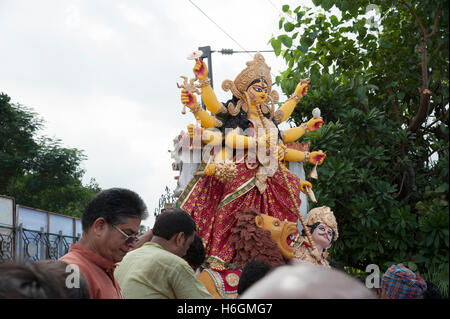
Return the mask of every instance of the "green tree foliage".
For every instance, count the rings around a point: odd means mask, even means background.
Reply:
[[[311,141],[312,149],[323,149],[328,156],[323,165],[318,168],[319,180],[313,184],[320,205],[327,205],[333,208],[339,224],[340,237],[332,250],[331,257],[342,264],[364,271],[367,264],[376,263],[385,270],[391,263],[414,263],[422,273],[433,265],[448,264],[449,252],[449,209],[448,202],[449,130],[448,126],[449,112],[448,102],[449,84],[449,46],[448,0],[426,1],[370,1],[366,0],[346,1],[312,0],[319,11],[300,6],[296,8],[283,7],[284,14],[279,23],[280,35],[269,40],[276,53],[285,59],[288,68],[275,79],[286,95],[292,94],[299,79],[311,77],[311,88],[297,106],[291,120],[297,125],[308,120],[314,107],[319,107],[326,124],[319,130],[308,135],[305,139]],[[376,4],[380,14],[373,11],[368,12],[369,4]],[[334,15],[329,12],[333,5],[338,13]]]
[[[5,94],[0,94],[0,194],[14,197],[19,204],[77,217],[81,217],[84,206],[100,189],[97,183],[92,179],[88,185],[82,185],[82,179],[85,171],[79,166],[86,158],[82,151],[77,149],[65,148],[61,146],[61,141],[37,135],[44,122],[30,109],[20,105],[10,103],[10,97]]]

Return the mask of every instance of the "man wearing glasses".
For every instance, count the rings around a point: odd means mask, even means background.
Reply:
[[[153,237],[139,248],[134,250],[125,257],[116,271],[115,275],[122,288],[125,298],[138,299],[212,299],[206,288],[197,278],[191,266],[182,258],[186,253],[194,239],[196,234],[196,226],[194,221],[188,213],[176,208],[165,210],[157,217],[152,232]]]
[[[112,188],[99,193],[87,204],[82,216],[82,225],[83,233],[78,243],[71,245],[69,252],[60,259],[65,262],[78,267],[88,282],[91,299],[114,299],[123,298],[119,285],[113,274],[117,263],[121,261],[126,254],[135,247],[141,221],[149,216],[145,204],[138,194],[130,190],[118,188]]]

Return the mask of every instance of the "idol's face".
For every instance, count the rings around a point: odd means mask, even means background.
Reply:
[[[320,223],[315,229],[312,234],[312,238],[316,245],[317,245],[324,249],[330,248],[332,243],[333,235],[333,231],[330,227],[323,223]]]
[[[259,105],[263,103],[268,97],[268,86],[266,82],[261,80],[251,85],[248,89],[248,92],[252,98],[253,96]]]

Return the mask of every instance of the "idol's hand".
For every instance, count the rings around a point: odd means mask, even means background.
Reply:
[[[306,188],[308,187],[308,188],[312,189],[312,184],[309,182],[304,180],[300,180],[300,191],[306,194],[307,192]]]
[[[320,128],[324,123],[322,117],[318,117],[320,118],[311,118],[307,123],[307,124],[309,131],[314,131]]]
[[[326,154],[321,151],[313,151],[315,152],[311,152],[310,155],[309,163],[314,164],[321,165],[326,157]]]
[[[193,69],[194,74],[195,74],[200,81],[202,81],[208,78],[208,70],[205,63],[202,61],[198,59],[196,59],[196,63]]]
[[[300,81],[295,90],[294,93],[296,95],[300,98],[304,97],[307,94],[310,80],[309,78],[301,80]]]
[[[199,131],[195,133],[202,136],[203,134],[203,128],[199,127],[200,126],[196,126],[193,124],[188,124],[187,128],[190,138],[193,139],[194,137],[194,131],[195,129],[199,130]]]
[[[191,109],[192,109],[197,106],[197,100],[194,94],[193,94],[185,89],[184,88],[181,92],[181,101],[183,105],[185,105]]]

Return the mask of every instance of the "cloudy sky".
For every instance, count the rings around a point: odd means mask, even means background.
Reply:
[[[268,42],[272,35],[278,35],[278,22],[282,14],[282,4],[290,4],[292,9],[301,3],[311,7],[311,1],[269,0],[232,0],[222,1],[200,0],[170,0],[160,1],[138,0],[0,0],[0,91],[9,95],[13,101],[31,107],[46,120],[44,135],[61,139],[65,146],[84,150],[88,158],[82,165],[86,171],[84,183],[95,177],[101,188],[126,187],[140,194],[149,208],[150,216],[143,224],[153,226],[153,212],[166,185],[173,190],[176,185],[169,152],[175,136],[190,123],[195,123],[192,114],[181,115],[182,107],[176,83],[181,83],[180,75],[192,77],[193,62],[186,59],[188,53],[208,44],[214,50],[225,48],[241,50],[236,41],[246,50],[272,50]],[[223,55],[213,52],[213,74],[215,90],[219,100],[225,101],[231,96],[221,90],[221,82],[226,79],[233,79],[245,66],[245,62],[252,59],[248,54]],[[274,75],[285,68],[282,58],[275,57],[274,53],[263,53]],[[206,17],[194,4],[219,25],[235,42]]]

